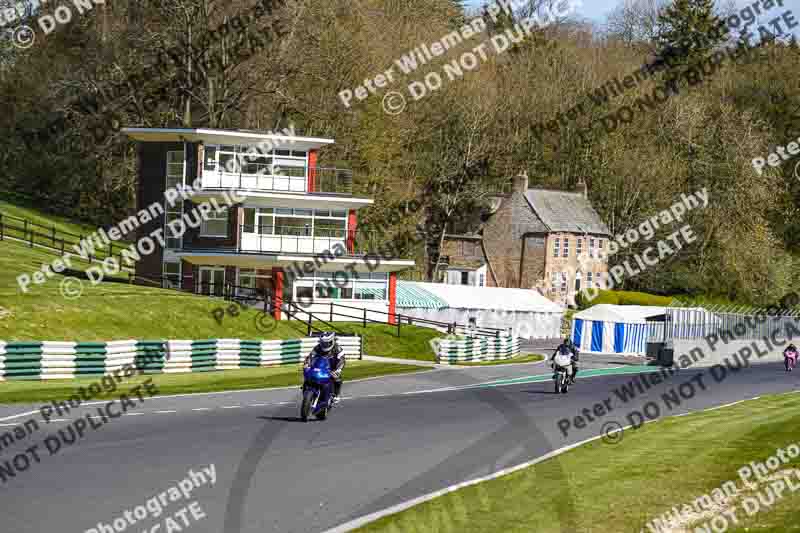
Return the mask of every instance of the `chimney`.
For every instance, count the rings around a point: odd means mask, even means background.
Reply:
[[[576,185],[575,190],[575,192],[581,193],[583,197],[588,199],[588,187],[585,181],[581,178]]]
[[[523,171],[522,173],[513,178],[513,185],[512,192],[518,192],[524,194],[528,189],[528,184],[529,180],[528,176],[527,171]]]

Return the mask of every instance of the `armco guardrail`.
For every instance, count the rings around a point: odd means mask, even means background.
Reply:
[[[286,340],[248,340],[232,339],[148,341],[131,340],[107,342],[0,342],[0,380],[31,380],[62,379],[109,374],[130,364],[146,374],[216,371],[300,363],[319,341],[315,337]],[[361,353],[361,336],[349,337],[341,336],[337,339],[347,357],[358,358]]]
[[[481,337],[477,338],[445,338],[437,341],[435,350],[439,364],[454,364],[466,362],[479,362],[508,359],[520,354],[520,339],[516,337],[501,336],[494,338]]]

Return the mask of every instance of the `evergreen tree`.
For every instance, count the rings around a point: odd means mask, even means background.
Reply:
[[[719,44],[727,39],[728,31],[723,22],[714,12],[714,0],[676,0],[666,7],[659,16],[659,28],[656,40],[660,50],[660,57],[672,65],[693,65],[703,58]]]

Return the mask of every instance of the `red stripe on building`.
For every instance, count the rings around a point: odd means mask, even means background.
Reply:
[[[389,324],[397,324],[396,309],[396,298],[397,276],[395,272],[389,273]]]
[[[309,150],[308,155],[308,192],[315,192],[316,188],[316,173],[318,154],[317,150]]]
[[[277,320],[281,320],[281,309],[283,297],[284,273],[282,269],[283,268],[275,267],[272,270],[272,276],[274,291],[274,304],[273,317]]]
[[[356,210],[349,210],[348,219],[347,251],[351,254],[355,253],[354,247],[355,243],[356,232],[357,226],[357,214]]]

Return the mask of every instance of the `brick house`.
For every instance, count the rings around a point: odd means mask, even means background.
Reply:
[[[585,183],[579,183],[576,192],[528,188],[528,176],[524,174],[516,177],[510,194],[495,198],[491,210],[484,216],[479,230],[473,233],[446,236],[440,260],[444,266],[439,281],[452,284],[522,288],[535,288],[552,300],[564,304],[574,304],[575,293],[584,288],[599,288],[606,280],[608,268],[604,253],[610,233],[589,201]]]

